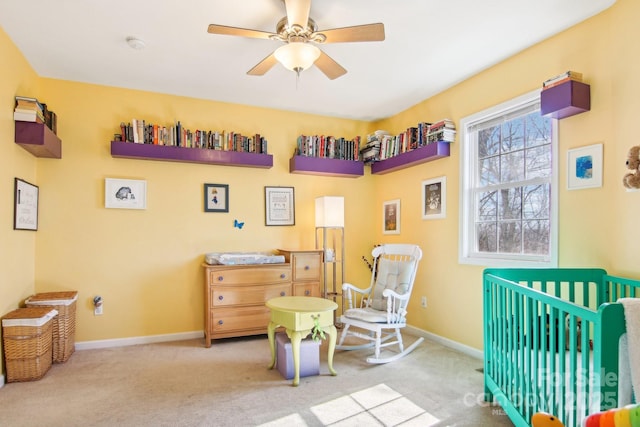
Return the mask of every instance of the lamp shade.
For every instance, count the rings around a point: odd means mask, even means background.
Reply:
[[[320,55],[320,50],[315,46],[308,43],[300,42],[290,42],[278,48],[274,53],[277,60],[286,68],[292,71],[301,71],[311,67]]]
[[[315,221],[316,227],[344,227],[344,197],[340,196],[323,196],[315,199]]]

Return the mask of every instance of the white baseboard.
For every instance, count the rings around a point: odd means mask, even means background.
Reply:
[[[0,388],[2,388],[3,387],[5,383],[5,379],[4,375],[0,375]]]
[[[195,331],[172,334],[168,334],[148,336],[134,337],[115,339],[75,342],[75,349],[79,350],[96,349],[127,346],[142,344],[187,340],[200,338],[204,338],[204,331]]]
[[[414,327],[408,324],[406,327],[408,333],[416,336],[420,336],[432,341],[436,342],[444,346],[448,347],[465,354],[478,359],[483,360],[484,356],[483,351],[473,348],[460,343],[440,336],[424,330]]]

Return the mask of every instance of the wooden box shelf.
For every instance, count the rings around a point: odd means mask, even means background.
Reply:
[[[273,156],[268,154],[218,150],[195,148],[188,148],[172,146],[167,146],[116,141],[111,141],[111,153],[112,157],[122,158],[167,161],[221,165],[263,168],[271,168],[273,165]]]
[[[398,155],[381,161],[376,162],[371,165],[371,174],[384,174],[409,167],[442,158],[450,156],[450,149],[449,142],[443,141],[438,141]]]
[[[364,174],[364,164],[359,161],[337,159],[323,158],[307,156],[298,156],[291,157],[289,165],[290,173],[300,174],[319,175],[341,177],[349,177],[356,178]]]
[[[590,85],[580,82],[571,80],[564,83],[549,88],[541,92],[541,114],[555,118],[560,119],[584,112],[590,110]]]
[[[61,140],[45,124],[33,122],[19,121],[15,121],[15,142],[35,156],[45,158],[54,158],[59,159],[62,157],[61,146]]]

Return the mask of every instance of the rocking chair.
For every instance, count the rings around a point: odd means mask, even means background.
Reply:
[[[406,326],[406,315],[419,261],[422,257],[422,251],[417,245],[403,244],[387,244],[376,247],[372,252],[373,260],[370,286],[366,289],[360,289],[349,283],[344,283],[342,289],[348,307],[339,320],[344,326],[336,349],[353,350],[375,347],[375,354],[365,359],[369,363],[387,363],[398,359],[411,352],[423,341],[422,336],[405,350],[400,330]],[[381,357],[381,348],[397,345],[398,352],[388,357]],[[351,335],[361,340],[366,340],[364,344],[344,345],[345,339]]]

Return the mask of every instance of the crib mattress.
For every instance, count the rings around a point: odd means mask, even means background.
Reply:
[[[284,255],[277,255],[269,253],[259,252],[229,252],[223,253],[213,252],[205,254],[205,262],[210,265],[240,265],[265,264],[284,263],[285,259]]]

